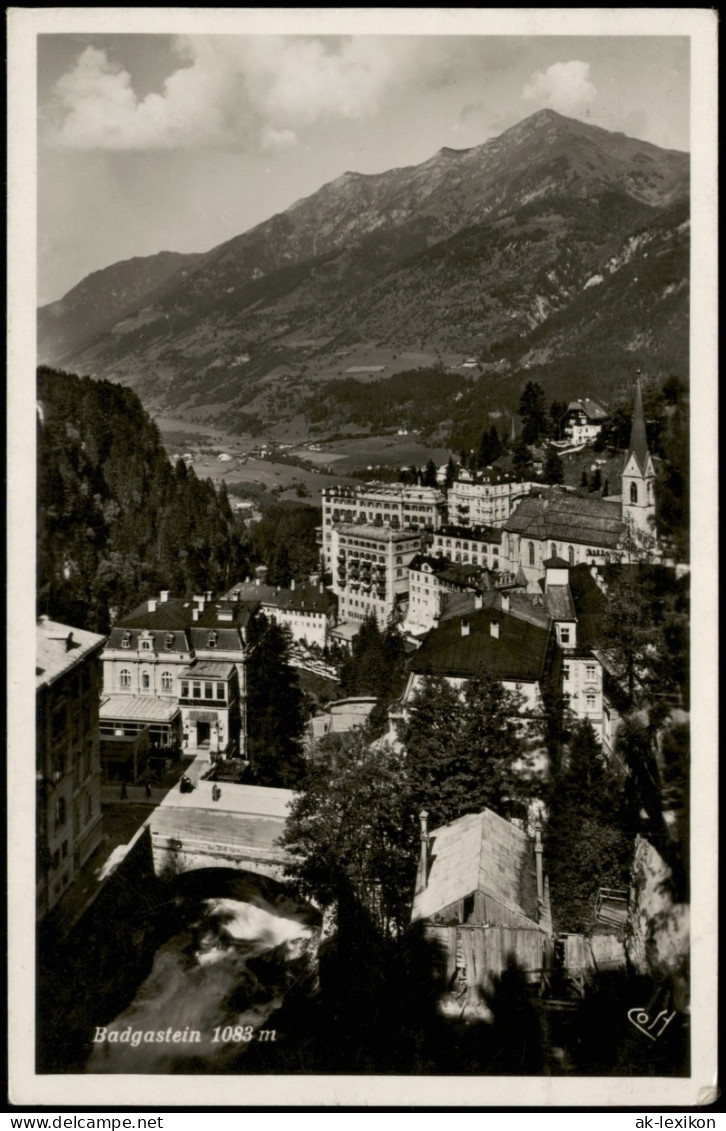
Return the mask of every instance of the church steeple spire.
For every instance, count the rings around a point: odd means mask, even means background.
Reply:
[[[624,522],[634,531],[652,538],[655,513],[655,468],[648,448],[640,378],[636,384],[635,398],[630,441],[622,476],[622,514]]]
[[[649,457],[640,378],[636,382],[636,389],[635,400],[627,462],[631,455],[635,455],[641,472],[645,475]]]

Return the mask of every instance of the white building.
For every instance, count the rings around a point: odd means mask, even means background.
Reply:
[[[509,517],[517,502],[531,492],[532,485],[518,480],[514,475],[502,471],[494,466],[477,472],[460,471],[458,478],[450,487],[447,494],[448,523],[462,527],[481,526],[502,526]]]
[[[329,641],[331,631],[337,622],[337,600],[334,594],[327,590],[318,575],[312,575],[303,581],[293,579],[288,587],[271,586],[266,583],[267,569],[263,565],[256,569],[256,580],[238,583],[226,595],[227,599],[254,601],[259,601],[262,611],[270,620],[290,630],[293,640],[325,648]]]
[[[409,567],[409,592],[406,628],[414,632],[433,627],[437,623],[444,606],[444,599],[448,594],[467,592],[476,593],[493,586],[485,567],[452,563],[443,558],[418,554],[411,561]]]
[[[381,628],[385,626],[394,609],[409,593],[408,566],[412,559],[422,549],[423,535],[410,530],[396,530],[388,526],[377,526],[361,523],[336,523],[331,530],[331,554],[333,574],[333,591],[338,598],[338,615],[341,622],[363,620],[372,613]]]
[[[581,398],[570,403],[561,420],[560,428],[563,437],[570,440],[574,444],[591,443],[600,432],[609,415],[606,409],[597,402],[589,398]]]
[[[210,592],[187,599],[172,599],[164,589],[158,599],[149,599],[113,626],[103,655],[104,677],[100,716],[102,735],[133,736],[148,727],[152,743],[162,749],[183,745],[188,751],[207,750],[212,754],[244,754],[245,731],[247,627],[256,607],[254,603],[213,599]]]
[[[431,487],[370,483],[353,489],[336,487],[324,488],[322,494],[322,551],[326,570],[330,570],[333,563],[332,548],[332,531],[336,524],[357,522],[398,530],[435,530],[442,524],[445,512],[445,500],[443,492],[436,488]]]
[[[432,554],[447,557],[451,562],[484,566],[492,570],[499,570],[502,538],[502,531],[500,527],[460,526],[446,525],[434,532],[431,549]]]

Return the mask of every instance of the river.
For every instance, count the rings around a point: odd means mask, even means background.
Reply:
[[[97,1073],[211,1073],[243,1069],[243,1055],[255,1041],[275,1042],[275,1032],[265,1022],[281,1005],[287,990],[303,968],[310,969],[305,956],[315,956],[319,930],[313,913],[304,904],[250,876],[210,872],[182,877],[170,922],[172,933],[156,952],[150,974],[139,987],[132,1002],[118,1016],[95,1029],[93,1049],[85,1071]]]

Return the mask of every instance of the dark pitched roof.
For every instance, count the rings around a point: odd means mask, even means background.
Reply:
[[[578,649],[589,650],[597,646],[601,636],[603,619],[606,608],[606,597],[593,577],[589,567],[583,564],[575,567],[570,571],[570,588],[578,622]]]
[[[562,418],[563,420],[572,412],[584,412],[590,421],[597,423],[606,420],[609,414],[606,409],[597,402],[589,398],[582,398],[571,402]]]
[[[246,627],[259,604],[255,601],[244,601],[238,602],[221,599],[208,601],[195,621],[193,611],[197,606],[192,598],[171,598],[166,601],[157,601],[155,609],[150,609],[148,601],[143,603],[130,613],[118,621],[114,628],[170,632],[187,630],[193,626],[197,628],[229,628],[232,624],[237,628]],[[220,613],[231,614],[231,619],[220,619]]]
[[[337,597],[319,584],[315,585],[309,582],[296,583],[295,589],[279,589],[270,603],[284,611],[303,611],[321,613],[325,613],[337,607]]]
[[[429,632],[411,661],[411,670],[420,673],[472,677],[484,669],[496,678],[519,681],[534,681],[540,679],[545,669],[552,628],[535,624],[528,620],[488,606],[465,615],[448,618]],[[492,621],[499,624],[499,635],[496,639],[491,632]],[[462,635],[462,622],[469,622],[469,635]]]
[[[601,499],[588,499],[570,494],[552,494],[542,497],[524,497],[504,525],[504,530],[531,539],[587,544],[609,548],[616,548],[622,537],[624,529],[620,505]]]
[[[636,386],[635,402],[632,423],[630,442],[626,460],[626,464],[631,454],[634,454],[642,472],[645,473],[649,453],[648,447],[640,381],[637,381]]]
[[[554,556],[543,561],[543,566],[546,568],[569,569],[570,567],[569,563],[560,557]]]
[[[547,613],[556,621],[567,621],[572,622],[577,619],[574,605],[569,585],[555,586],[546,586],[544,600]]]

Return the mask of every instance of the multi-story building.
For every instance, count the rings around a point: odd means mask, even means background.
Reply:
[[[225,595],[229,599],[259,601],[262,612],[276,623],[290,630],[293,640],[323,648],[328,644],[331,632],[337,621],[337,597],[326,588],[317,573],[302,581],[293,579],[288,587],[277,587],[266,584],[267,568],[259,565],[256,570],[256,579],[238,583]]]
[[[38,919],[42,918],[58,901],[101,841],[101,809],[98,710],[101,675],[99,656],[104,640],[102,636],[55,622],[41,616],[36,632],[36,687],[37,858],[36,886]]]
[[[375,615],[380,627],[384,626],[397,605],[403,601],[409,589],[408,564],[422,548],[423,535],[410,530],[396,530],[389,526],[359,523],[334,523],[331,532],[331,549],[333,576],[333,591],[338,599],[340,621],[361,621],[371,614]]]
[[[431,550],[432,554],[447,557],[451,562],[484,566],[492,570],[499,570],[502,538],[502,531],[500,527],[473,527],[446,525],[433,533]]]
[[[414,633],[424,628],[431,628],[437,623],[444,606],[445,597],[451,593],[478,592],[493,588],[491,577],[486,567],[451,562],[445,558],[418,554],[411,561],[408,568],[409,578],[409,593],[406,626]]]
[[[516,697],[518,716],[532,720],[538,720],[543,711],[542,695],[545,682],[560,685],[562,654],[550,618],[541,612],[538,616],[530,609],[513,607],[509,595],[499,593],[475,595],[473,610],[447,617],[431,630],[409,662],[409,678],[403,698],[404,707],[427,675],[440,675],[457,686],[485,670]]]
[[[245,754],[245,725],[247,628],[258,604],[228,599],[213,600],[211,592],[186,599],[172,599],[164,589],[158,599],[149,599],[113,627],[102,656],[104,668],[103,695],[100,708],[101,732],[106,735],[135,735],[148,728],[153,746],[166,749],[183,746],[190,751],[207,750],[211,754]]]
[[[571,570],[567,562],[556,557],[545,561],[544,608],[552,620],[563,655],[562,670],[562,691],[568,708],[577,719],[590,721],[599,739],[603,741],[603,668],[593,649],[597,644],[605,599],[587,567],[581,566]]]
[[[518,501],[530,493],[532,484],[521,481],[514,475],[495,467],[489,467],[473,473],[464,468],[447,492],[448,523],[462,527],[483,526],[503,526]]]
[[[433,487],[370,483],[356,488],[331,487],[322,490],[322,553],[326,570],[331,570],[333,563],[332,545],[333,541],[332,532],[335,524],[359,522],[389,528],[393,530],[435,530],[443,523],[445,512],[445,498],[443,492]]]

